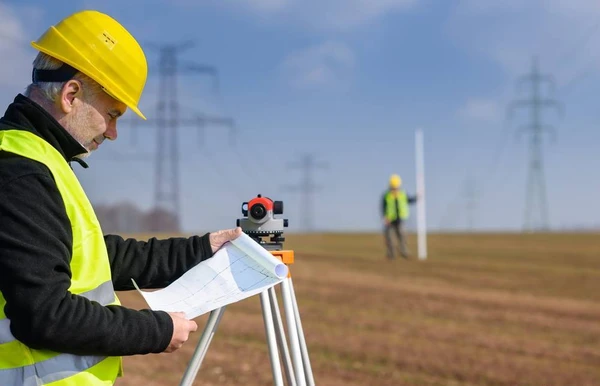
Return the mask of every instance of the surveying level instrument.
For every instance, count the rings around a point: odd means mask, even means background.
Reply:
[[[280,284],[280,289],[287,328],[287,339],[277,299],[275,285],[259,294],[274,384],[276,386],[284,386],[281,359],[285,373],[286,385],[291,386],[314,386],[315,384],[290,271],[289,267],[294,261],[294,250],[283,250],[283,228],[288,227],[288,219],[276,219],[274,215],[283,214],[283,202],[272,200],[259,194],[255,198],[242,204],[242,213],[245,218],[237,219],[237,224],[245,233],[288,266],[288,275]],[[209,317],[198,344],[179,386],[192,386],[226,307],[221,307],[210,312]]]

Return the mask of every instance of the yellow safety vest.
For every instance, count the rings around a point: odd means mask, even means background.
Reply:
[[[0,150],[17,154],[42,163],[50,169],[63,200],[72,228],[73,242],[70,266],[72,275],[69,292],[86,298],[104,305],[120,304],[113,287],[107,251],[100,225],[90,203],[73,171],[60,153],[46,141],[31,133],[19,130],[0,131]],[[118,376],[122,375],[122,357],[82,356],[45,350],[32,349],[14,338],[10,330],[10,321],[3,312],[6,302],[0,291],[0,385],[104,386],[112,385]]]
[[[388,191],[385,196],[386,204],[386,218],[390,221],[394,221],[398,219],[404,220],[409,217],[409,208],[407,196],[404,191],[400,190],[395,193],[391,191]]]

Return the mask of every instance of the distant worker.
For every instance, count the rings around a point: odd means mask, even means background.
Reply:
[[[395,258],[392,236],[391,231],[395,233],[399,243],[399,250],[402,257],[409,258],[409,253],[407,248],[407,244],[405,226],[405,222],[408,218],[410,214],[409,205],[417,201],[417,196],[408,196],[402,188],[402,181],[399,175],[395,174],[390,177],[389,184],[389,188],[383,196],[381,209],[384,223],[384,230],[387,252],[387,256],[390,260]]]
[[[0,385],[105,386],[113,384],[122,373],[122,356],[177,351],[197,328],[196,322],[187,319],[183,313],[131,309],[121,305],[115,291],[133,290],[132,279],[142,288],[163,288],[202,261],[211,258],[218,248],[241,234],[241,227],[197,236],[147,240],[125,239],[117,235],[104,235],[93,209],[72,168],[75,162],[87,169],[84,159],[107,139],[117,139],[117,120],[129,108],[144,119],[137,106],[147,78],[147,64],[144,52],[132,35],[113,18],[95,11],[82,11],[69,16],[47,30],[33,45],[39,52],[33,63],[32,81],[24,93],[17,95],[0,120]]]

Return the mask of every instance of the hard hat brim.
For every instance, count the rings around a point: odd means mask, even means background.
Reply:
[[[34,41],[31,41],[31,46],[39,51],[44,53],[61,61],[75,68],[80,72],[87,76],[89,76],[79,69],[76,63],[47,50],[43,47],[39,45]],[[144,120],[148,120],[147,119],[144,114],[140,111],[138,107],[121,99],[117,97],[102,85],[101,86],[106,93],[116,100],[123,103],[140,117]],[[98,82],[98,81],[92,78],[94,81]]]

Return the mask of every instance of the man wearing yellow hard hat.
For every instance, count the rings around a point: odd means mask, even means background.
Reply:
[[[241,235],[240,227],[188,238],[141,241],[103,234],[93,209],[71,168],[71,162],[75,161],[87,168],[82,159],[101,145],[105,139],[117,139],[117,119],[129,108],[142,118],[138,105],[147,78],[147,63],[143,50],[131,34],[110,16],[94,11],[82,11],[69,16],[47,30],[33,45],[39,52],[33,64],[32,81],[23,95],[19,94],[8,107],[0,123],[0,385],[22,385],[85,386],[110,385],[122,374],[121,356],[176,351],[198,326],[182,314],[129,309],[121,305],[114,291],[133,289],[131,278],[143,288],[160,288],[169,284],[199,262],[209,258],[226,242]]]
[[[405,258],[409,258],[409,252],[407,246],[405,227],[405,223],[410,214],[409,205],[417,201],[417,196],[408,196],[402,187],[402,181],[400,175],[394,174],[389,178],[389,187],[383,195],[381,210],[384,224],[384,233],[388,259],[395,259],[394,246],[392,235],[392,231],[396,235],[399,245],[399,251],[401,256]]]

